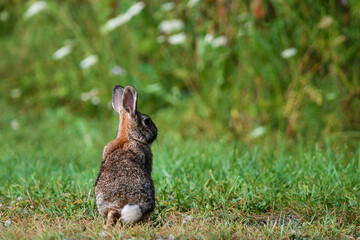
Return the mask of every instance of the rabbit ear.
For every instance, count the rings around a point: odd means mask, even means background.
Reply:
[[[137,109],[137,92],[135,88],[131,86],[126,86],[124,90],[122,101],[122,108],[133,116],[136,113]]]
[[[122,96],[124,91],[124,88],[122,86],[118,85],[115,85],[113,89],[112,101],[112,105],[115,111],[119,113],[122,107],[121,100],[122,100]]]

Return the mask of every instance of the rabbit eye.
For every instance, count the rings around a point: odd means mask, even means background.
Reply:
[[[150,119],[149,118],[145,118],[143,121],[144,125],[147,126],[150,124]]]

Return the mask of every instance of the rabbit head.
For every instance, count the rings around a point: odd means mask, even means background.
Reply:
[[[113,90],[112,104],[115,111],[119,113],[119,126],[117,134],[117,138],[121,138],[125,141],[136,141],[144,144],[149,145],[156,139],[157,135],[157,128],[153,122],[150,117],[137,111],[137,92],[135,88],[131,86],[126,86],[124,89],[121,85],[116,85]]]

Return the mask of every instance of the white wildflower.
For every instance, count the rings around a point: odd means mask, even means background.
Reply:
[[[85,92],[81,94],[81,100],[85,102],[89,100],[90,100],[93,105],[98,105],[100,102],[100,100],[98,96],[98,89],[96,88],[94,88],[89,91],[90,92]],[[72,194],[68,193],[64,193],[64,195],[68,197],[69,196]]]
[[[295,48],[288,48],[290,49],[285,49],[285,50],[281,52],[281,57],[285,59],[290,58],[296,55],[297,51]]]
[[[169,43],[173,45],[175,45],[179,44],[184,43],[186,39],[186,35],[184,33],[180,33],[169,37],[168,40]]]
[[[128,19],[127,15],[119,15],[118,17],[108,20],[102,28],[102,31],[105,32],[111,31],[120,26],[129,21],[131,19]]]
[[[65,46],[59,49],[53,54],[53,58],[56,60],[58,60],[64,57],[70,53],[71,53],[72,48],[71,45],[66,45],[68,46]]]
[[[19,128],[19,124],[17,120],[15,119],[11,121],[10,124],[11,128],[14,130],[20,129]]]
[[[213,34],[207,33],[204,38],[204,42],[207,44],[211,44],[213,48],[217,48],[217,47],[226,45],[227,41],[227,38],[224,36],[220,36],[216,38],[214,38]]]
[[[102,28],[103,33],[104,32],[108,32],[111,31],[120,26],[131,20],[134,16],[140,13],[145,6],[145,3],[141,2],[138,2],[129,8],[127,12],[109,20],[108,20]]]
[[[20,97],[22,93],[22,91],[20,89],[16,88],[17,89],[12,89],[10,92],[10,94],[11,98],[15,99]]]
[[[216,38],[212,41],[212,44],[213,48],[217,48],[217,47],[226,45],[227,41],[227,38],[225,36],[221,36]]]
[[[89,94],[85,92],[86,93],[82,93],[81,95],[81,99],[82,101],[86,101],[90,99],[90,95]]]
[[[169,234],[168,239],[171,240],[175,240],[176,239],[174,235],[173,234]]]
[[[8,226],[12,224],[12,221],[10,220],[6,220],[5,222],[5,226]]]
[[[184,26],[183,22],[181,20],[175,19],[171,19],[173,20],[165,20],[160,23],[158,29],[164,33],[170,33],[175,31],[182,30]]]
[[[123,76],[126,75],[127,71],[126,73],[126,70],[117,65],[115,66],[111,69],[111,73],[115,75]]]
[[[174,9],[175,5],[173,2],[168,2],[166,3],[165,3],[161,5],[161,9],[164,11],[170,11]]]
[[[37,14],[46,8],[46,2],[44,1],[37,1],[39,2],[35,2],[30,6],[25,15],[25,18],[30,18]]]
[[[188,5],[187,3],[187,7],[192,7],[196,5],[199,1],[200,0],[189,0]]]
[[[18,197],[17,200],[20,201],[22,200],[22,197]]]
[[[91,55],[89,56],[82,61],[80,62],[80,66],[82,69],[86,69],[95,64],[96,62],[97,64],[98,59],[97,55]]]
[[[101,231],[103,232],[100,232],[99,236],[102,238],[105,238],[107,235],[105,231]]]
[[[255,127],[257,128],[253,129],[250,135],[252,138],[256,138],[261,136],[266,133],[266,128],[262,126],[258,126],[260,127]]]
[[[11,205],[15,204],[15,201],[11,201],[10,204]]]
[[[139,2],[130,7],[126,13],[129,17],[130,19],[140,13],[145,6],[145,3],[143,2]]]
[[[94,97],[91,99],[91,103],[94,105],[98,105],[100,101],[98,97]]]
[[[9,13],[5,10],[3,10],[0,14],[0,21],[5,22],[9,19]]]
[[[209,44],[213,41],[214,37],[212,34],[208,33],[205,35],[204,41]]]

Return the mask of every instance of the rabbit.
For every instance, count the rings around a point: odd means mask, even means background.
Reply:
[[[119,115],[119,124],[116,139],[110,142],[104,147],[101,165],[94,189],[97,208],[99,212],[103,217],[107,217],[106,227],[114,226],[119,220],[121,224],[126,224],[135,223],[141,221],[149,221],[152,212],[155,206],[155,190],[151,176],[152,168],[152,156],[151,145],[156,139],[158,130],[150,117],[137,111],[137,93],[135,88],[131,86],[124,87],[117,85],[113,88],[112,105],[114,109]]]

